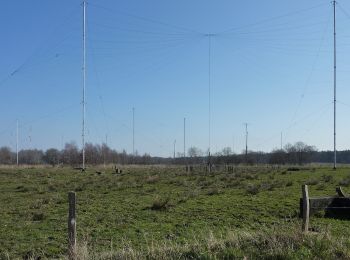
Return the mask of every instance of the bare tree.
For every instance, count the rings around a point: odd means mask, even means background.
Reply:
[[[228,156],[232,154],[232,149],[230,147],[226,147],[222,149],[221,154],[224,156]]]
[[[191,157],[196,157],[201,156],[202,153],[200,149],[196,147],[190,147],[188,150],[188,156]]]
[[[14,153],[12,153],[10,148],[8,147],[3,147],[1,148],[0,149],[0,164],[12,164],[14,161]]]
[[[66,143],[62,154],[62,158],[65,164],[72,165],[78,165],[80,162],[80,154],[77,146],[76,143],[72,142],[70,143]]]
[[[54,148],[51,148],[46,151],[43,158],[45,162],[53,166],[57,165],[59,163],[61,155],[60,151]]]

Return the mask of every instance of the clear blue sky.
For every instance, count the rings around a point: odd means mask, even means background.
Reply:
[[[287,1],[267,0],[231,1],[180,0],[176,1],[144,0],[117,1],[113,0],[88,0],[87,16],[87,142],[102,143],[107,135],[109,146],[119,150],[125,149],[130,153],[132,148],[132,107],[136,108],[136,149],[141,153],[148,152],[152,155],[171,156],[175,138],[178,151],[183,151],[183,118],[187,117],[187,147],[196,146],[205,151],[208,147],[208,40],[205,34],[214,33],[211,44],[212,132],[212,152],[216,152],[227,146],[234,147],[235,152],[241,152],[244,147],[244,122],[249,122],[249,149],[268,151],[280,146],[280,132],[283,131],[283,142],[305,141],[321,150],[332,149],[333,141],[332,108],[333,90],[332,7],[329,0]],[[81,145],[81,90],[82,82],[81,69],[82,51],[81,42],[82,16],[81,1],[75,0],[46,1],[4,0],[0,7],[1,48],[0,71],[0,146],[15,147],[16,117],[20,123],[20,147],[45,149],[51,147],[61,148],[63,142],[75,141]],[[349,149],[350,75],[350,2],[340,0],[337,9],[338,21],[338,149]]]

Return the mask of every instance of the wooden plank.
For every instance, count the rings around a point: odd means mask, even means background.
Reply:
[[[345,219],[350,219],[350,198],[348,197],[339,197],[333,196],[331,197],[327,197],[309,198],[310,209],[309,210],[309,216],[315,215],[317,212],[324,211],[324,216],[327,217]],[[300,201],[300,216],[303,216],[303,198],[301,198]]]

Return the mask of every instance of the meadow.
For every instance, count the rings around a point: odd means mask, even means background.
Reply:
[[[350,168],[344,167],[334,170],[329,167],[310,166],[300,167],[273,167],[269,166],[233,167],[232,171],[223,170],[207,173],[204,169],[198,168],[188,174],[183,167],[171,166],[121,166],[123,173],[115,174],[112,166],[105,167],[89,167],[85,173],[68,167],[24,167],[18,168],[0,167],[0,259],[9,259],[22,258],[26,259],[67,258],[67,233],[68,191],[75,191],[77,195],[77,215],[78,255],[80,259],[162,259],[166,258],[191,259],[350,259],[350,221],[324,218],[321,212],[311,218],[312,232],[304,235],[301,231],[301,222],[299,218],[299,199],[301,195],[301,184],[308,184],[310,196],[335,195],[335,187],[341,186],[350,192]]]

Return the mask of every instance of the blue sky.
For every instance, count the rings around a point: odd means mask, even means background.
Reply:
[[[244,122],[249,122],[249,148],[253,150],[270,151],[280,145],[280,134],[282,130],[284,143],[302,141],[315,146],[321,150],[332,149],[333,119],[332,108],[333,90],[332,7],[329,0],[261,1],[256,0],[242,1],[223,0],[219,1],[181,0],[176,1],[144,0],[119,1],[105,0],[88,0],[87,16],[87,142],[102,143],[108,135],[108,144],[115,149],[132,151],[132,106],[136,112],[136,149],[141,153],[149,152],[153,155],[171,156],[175,138],[178,151],[183,151],[183,117],[187,120],[187,147],[196,146],[205,151],[208,147],[208,79],[209,41],[205,34],[214,33],[211,42],[211,115],[212,119],[211,136],[211,151],[216,152],[227,146],[234,147],[235,152],[241,152],[244,147]],[[82,52],[81,42],[82,16],[81,1],[64,0],[58,1],[32,1],[9,0],[1,2],[0,15],[1,32],[0,87],[0,146],[15,147],[16,133],[16,117],[20,123],[20,145],[21,149],[36,148],[62,147],[62,143],[72,141],[81,144],[81,94],[82,78],[81,74]],[[338,52],[338,149],[350,149],[350,141],[348,137],[350,104],[350,56],[350,3],[340,0],[337,8]]]

